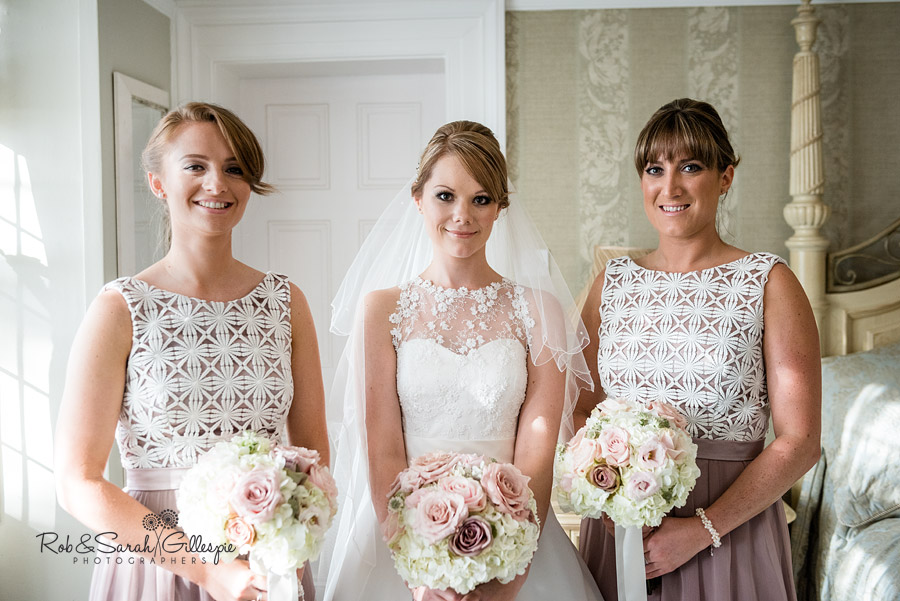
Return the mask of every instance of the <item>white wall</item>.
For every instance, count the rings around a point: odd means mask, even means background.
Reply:
[[[94,295],[102,279],[100,232],[100,164],[96,0],[0,0],[0,259],[0,484],[0,578],[3,599],[63,601],[85,598],[92,568],[73,563],[73,555],[42,552],[36,534],[52,531],[77,541],[85,529],[57,507],[53,485],[52,438],[70,342],[84,311],[86,298]]]

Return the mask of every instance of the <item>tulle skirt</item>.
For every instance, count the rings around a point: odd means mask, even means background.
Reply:
[[[783,505],[780,500],[723,537],[721,546],[711,555],[709,550],[703,550],[678,569],[655,580],[649,601],[796,601],[791,565],[789,536]],[[697,463],[701,474],[684,507],[673,510],[670,514],[677,517],[693,517],[697,507],[708,508],[737,478],[746,466],[762,449],[762,441],[750,443],[695,439],[699,447]],[[600,520],[585,519],[582,523],[580,548],[585,561],[606,600],[617,599],[615,543]]]
[[[98,553],[89,595],[89,601],[216,601],[207,591],[198,585],[166,569],[166,554],[161,554],[153,559],[130,553]],[[165,470],[126,470],[130,473],[128,494],[144,505],[151,511],[158,514],[166,509],[176,509],[175,489],[151,490],[135,490],[133,472],[165,472]],[[315,591],[311,571],[307,564],[302,583],[306,601],[315,601]]]

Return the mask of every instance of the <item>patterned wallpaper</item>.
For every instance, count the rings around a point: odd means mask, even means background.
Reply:
[[[797,48],[790,21],[796,10],[788,5],[759,7],[525,12],[507,12],[507,50],[508,152],[513,183],[541,230],[575,293],[586,283],[593,245],[653,247],[656,238],[643,213],[638,177],[632,162],[633,145],[643,124],[658,107],[676,97],[690,96],[708,101],[718,108],[742,161],[719,219],[724,239],[750,251],[765,250],[788,256],[784,241],[793,232],[781,215],[788,196],[791,78],[791,62]],[[815,9],[822,20],[817,47],[821,63],[827,201],[834,213],[824,230],[834,249],[863,241],[900,215],[900,179],[894,175],[900,165],[900,35],[900,3],[820,6]]]

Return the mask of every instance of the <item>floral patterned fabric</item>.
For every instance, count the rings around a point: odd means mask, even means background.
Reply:
[[[785,262],[771,253],[753,253],[743,258],[705,270],[683,273],[672,273],[645,269],[626,256],[607,262],[601,306],[601,325],[599,333],[598,367],[601,385],[607,395],[645,402],[662,400],[677,406],[688,419],[688,433],[695,438],[738,441],[764,440],[768,425],[769,411],[764,362],[762,354],[764,288],[770,271],[776,263]]]
[[[268,273],[257,287],[243,298],[225,302],[201,300],[166,291],[131,277],[116,279],[104,288],[122,293],[131,314],[133,333],[131,350],[128,358],[124,397],[116,434],[124,468],[189,467],[216,442],[248,429],[278,440],[293,398],[291,359],[290,289],[286,276]]]

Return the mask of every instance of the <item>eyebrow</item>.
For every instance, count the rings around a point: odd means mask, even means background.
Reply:
[[[181,157],[181,160],[190,159],[198,159],[208,161],[210,160],[208,156],[200,154],[186,154]],[[237,162],[236,158],[232,156],[225,159],[225,162]]]
[[[443,188],[451,192],[457,192],[453,188],[448,185],[440,183],[434,184],[434,188],[439,188],[437,187]],[[475,192],[475,196],[489,196],[488,192],[482,188]]]

